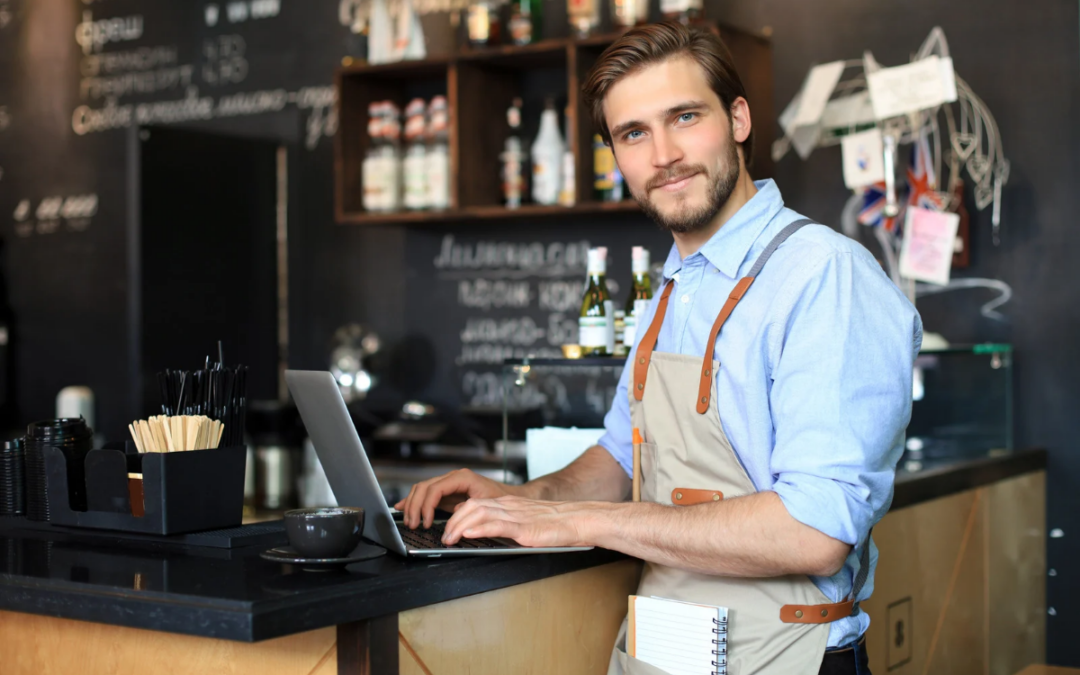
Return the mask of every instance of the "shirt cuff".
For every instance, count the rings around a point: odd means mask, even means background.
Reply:
[[[772,488],[779,496],[789,514],[796,520],[842,542],[855,546],[866,538],[871,515],[869,504],[851,494],[837,481],[800,473],[797,484],[783,474]]]

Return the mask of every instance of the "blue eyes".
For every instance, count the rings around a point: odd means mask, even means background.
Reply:
[[[694,121],[700,114],[696,112],[686,112],[681,114],[677,117],[677,121],[681,123],[689,123]],[[622,139],[625,141],[632,141],[640,139],[644,133],[642,130],[631,130],[622,135]]]

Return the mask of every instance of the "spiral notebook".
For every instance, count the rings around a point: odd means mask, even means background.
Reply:
[[[673,675],[726,675],[728,612],[727,608],[689,603],[655,597],[629,596],[627,651],[629,655]]]

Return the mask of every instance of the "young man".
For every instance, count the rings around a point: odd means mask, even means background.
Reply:
[[[456,508],[445,530],[448,545],[463,537],[509,537],[527,545],[595,545],[646,560],[639,593],[730,608],[728,672],[744,674],[867,673],[863,636],[870,619],[857,606],[870,595],[876,554],[868,532],[887,510],[911,404],[912,364],[921,342],[921,324],[917,313],[862,246],[785,208],[772,180],[753,182],[745,169],[752,142],[751,110],[725,47],[715,35],[670,23],[632,29],[602,55],[584,88],[596,121],[636,201],[675,240],[663,272],[663,292],[653,301],[605,422],[606,434],[566,469],[517,487],[495,483],[464,469],[417,485],[399,505],[409,526],[430,526],[436,506]],[[631,486],[631,433],[641,432],[641,502],[626,502]],[[622,634],[611,660],[611,674],[661,672],[626,655]]]

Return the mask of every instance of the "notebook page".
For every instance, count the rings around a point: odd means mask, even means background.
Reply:
[[[712,642],[720,637],[712,631],[718,628],[716,621],[726,616],[726,609],[656,598],[637,596],[634,601],[634,617],[633,656],[638,659],[674,675],[712,675],[726,670],[712,665],[713,661],[724,663],[713,652],[720,648]]]

